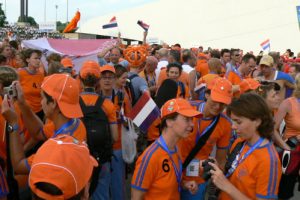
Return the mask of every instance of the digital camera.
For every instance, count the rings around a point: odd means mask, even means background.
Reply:
[[[12,86],[11,84],[10,86],[6,87],[4,87],[4,94],[6,94],[10,97],[13,98],[17,97],[17,92],[16,91]]]

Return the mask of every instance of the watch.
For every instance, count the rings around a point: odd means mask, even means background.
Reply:
[[[7,127],[7,131],[10,133],[15,132],[19,129],[19,125],[18,124],[14,124],[12,125],[8,124]]]

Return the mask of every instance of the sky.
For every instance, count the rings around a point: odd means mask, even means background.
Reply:
[[[128,9],[129,8],[138,6],[142,5],[146,3],[156,1],[154,0],[28,0],[29,6],[29,16],[33,16],[37,23],[42,22],[54,22],[56,19],[56,10],[55,5],[58,5],[57,12],[57,20],[62,22],[66,22],[67,18],[67,6],[68,8],[68,20],[70,21],[75,14],[78,8],[81,13],[81,18],[80,23],[83,23],[90,19],[94,17],[101,16],[107,14],[112,13],[112,17],[114,12]],[[0,0],[0,3],[3,3],[2,8],[4,11],[6,7],[6,15],[8,23],[12,23],[16,22],[20,14],[20,0]],[[68,6],[66,5],[68,1]]]

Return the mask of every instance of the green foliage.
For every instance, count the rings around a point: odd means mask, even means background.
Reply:
[[[2,9],[2,3],[0,3],[0,27],[4,27],[7,23],[5,14],[3,10]]]
[[[67,23],[63,23],[59,21],[58,20],[56,24],[57,28],[57,32],[58,30],[61,34],[67,25]]]

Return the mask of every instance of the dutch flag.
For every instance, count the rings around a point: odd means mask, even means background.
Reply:
[[[138,101],[134,106],[129,114],[128,113],[128,118],[132,119],[133,123],[140,128],[140,129],[143,133],[147,133],[147,131],[150,126],[156,119],[160,117],[160,110],[147,92],[144,92],[142,96],[140,97]]]
[[[109,23],[102,26],[103,28],[104,29],[118,27],[117,21],[115,15],[109,22]]]
[[[259,45],[261,46],[263,50],[270,49],[270,40],[268,39],[266,40]]]
[[[142,21],[140,20],[138,20],[137,24],[139,25],[147,32],[150,26]]]

